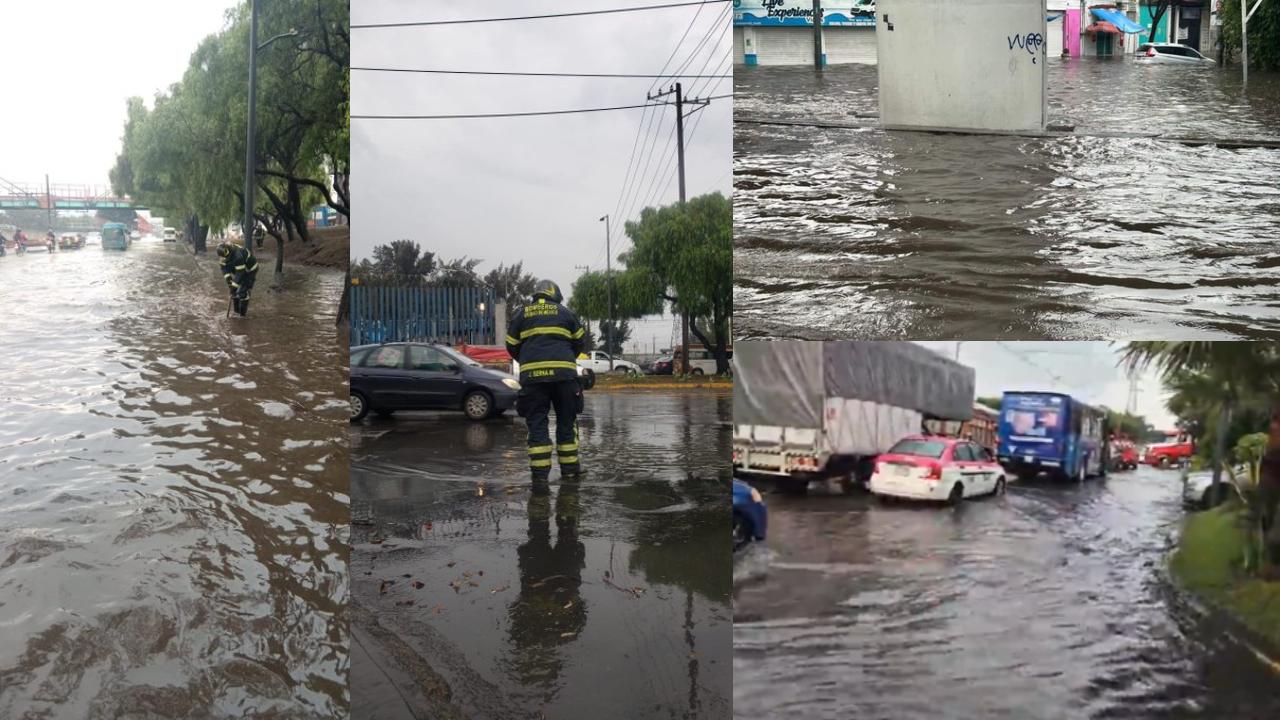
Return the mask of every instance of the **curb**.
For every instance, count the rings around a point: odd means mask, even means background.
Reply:
[[[1176,592],[1181,600],[1203,619],[1208,619],[1224,628],[1223,632],[1235,642],[1253,654],[1260,662],[1274,673],[1280,676],[1280,648],[1276,647],[1275,643],[1249,627],[1231,610],[1185,586],[1171,571],[1170,565],[1175,549],[1168,554],[1159,572],[1170,588]]]

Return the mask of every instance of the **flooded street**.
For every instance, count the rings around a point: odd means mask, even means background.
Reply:
[[[966,502],[959,508],[876,503],[864,495],[765,496],[770,508],[769,544],[735,560],[734,707],[736,717],[863,718],[1262,718],[1280,713],[1280,677],[1218,628],[1209,627],[1162,577],[1163,563],[1179,532],[1182,515],[1178,472],[1143,468],[1082,485],[1044,483],[1011,486],[1006,496]]]
[[[1144,137],[1084,137],[1091,134],[1161,134],[1225,138],[1280,138],[1280,75],[1252,74],[1244,92],[1238,67],[1224,69],[1139,64],[1126,58],[1111,61],[1050,59],[1048,66],[1049,123],[1075,126],[1076,137],[1042,138],[887,132],[877,129],[877,67],[870,65],[834,65],[819,76],[807,67],[735,67],[735,329],[741,337],[969,339],[981,338],[1280,337],[1280,184],[1280,150],[1197,147]],[[828,120],[864,126],[850,129],[756,124],[743,119]]]
[[[0,718],[345,717],[347,707],[346,552],[340,535],[347,520],[346,370],[335,351],[333,314],[343,274],[289,267],[285,292],[270,291],[271,267],[264,263],[248,319],[226,318],[227,291],[212,253],[197,260],[177,245],[147,239],[123,253],[98,248],[0,257],[1,340],[7,350],[0,372],[0,661]]]
[[[523,421],[509,415],[480,423],[469,422],[459,413],[400,413],[393,419],[369,420],[352,428],[352,658],[353,718],[727,718],[730,714],[732,681],[730,596],[729,459],[731,400],[729,393],[610,394],[588,391],[580,428],[585,477],[577,485],[561,483],[555,469],[549,495],[531,492]]]

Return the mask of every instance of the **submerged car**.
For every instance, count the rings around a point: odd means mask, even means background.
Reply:
[[[483,367],[479,363],[446,345],[430,343],[387,343],[353,347],[350,351],[350,421],[361,421],[370,411],[385,417],[402,410],[461,410],[469,419],[478,421],[501,414],[514,406],[520,386],[516,378],[507,373]]]
[[[733,543],[734,550],[738,550],[752,542],[763,541],[766,535],[767,525],[767,509],[758,490],[747,483],[734,478],[732,491]]]
[[[994,460],[987,450],[974,442],[949,436],[919,434],[905,437],[876,459],[869,484],[870,493],[882,498],[892,497],[914,500],[944,501],[956,506],[965,498],[987,495],[999,495],[1005,491],[1006,477],[1004,468]]]
[[[1143,43],[1137,50],[1137,60],[1143,63],[1172,64],[1214,65],[1215,61],[1204,56],[1195,49],[1188,46],[1176,43]]]

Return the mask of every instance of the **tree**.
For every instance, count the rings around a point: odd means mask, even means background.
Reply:
[[[625,229],[633,244],[633,248],[619,258],[627,269],[615,287],[615,295],[623,305],[670,302],[681,315],[690,319],[691,332],[716,358],[718,374],[729,372],[727,350],[730,342],[729,323],[732,311],[732,205],[721,193],[712,193],[666,207],[643,209],[639,221],[627,221]]]
[[[604,351],[614,357],[622,355],[625,343],[630,339],[632,331],[627,320],[623,318],[614,328],[614,323],[608,320],[600,320],[600,335],[607,339],[603,347]]]
[[[294,238],[307,242],[310,208],[321,200],[348,217],[349,118],[348,113],[349,5],[343,0],[281,0],[263,5],[259,20],[259,37],[274,39],[258,52],[257,169],[253,217],[277,242],[276,279],[282,274],[285,242]],[[244,2],[228,13],[228,26],[199,43],[181,80],[159,95],[150,111],[140,98],[130,98],[121,151],[110,174],[113,189],[186,223],[186,231],[199,252],[210,227],[223,228],[241,219],[244,211],[243,187],[247,112],[249,5]]]
[[[492,269],[484,278],[483,283],[493,290],[499,302],[505,302],[508,308],[514,308],[522,304],[524,299],[532,295],[537,279],[530,274],[523,271],[522,261],[509,266],[501,264],[496,268]]]
[[[1250,65],[1261,70],[1272,71],[1280,69],[1280,4],[1272,0],[1264,0],[1248,22],[1250,57]],[[1220,31],[1220,41],[1225,52],[1233,54],[1241,48],[1241,25],[1240,0],[1224,0],[1217,16],[1223,20]],[[1244,0],[1250,8],[1258,0]]]
[[[1002,398],[997,396],[989,396],[985,397],[978,397],[976,401],[981,404],[991,409],[998,411],[1001,409],[1002,402]]]
[[[1277,521],[1277,510],[1280,503],[1280,342],[1135,341],[1128,344],[1122,355],[1122,361],[1132,372],[1153,365],[1165,382],[1174,384],[1175,393],[1170,402],[1170,411],[1204,410],[1215,424],[1214,473],[1214,493],[1218,492],[1223,463],[1226,459],[1228,431],[1237,409],[1264,406],[1269,422],[1269,438],[1261,464],[1258,487],[1261,506],[1259,516],[1271,563],[1280,563],[1280,525]]]

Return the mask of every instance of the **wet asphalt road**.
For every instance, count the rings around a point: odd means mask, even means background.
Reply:
[[[731,669],[729,470],[731,396],[717,393],[631,394],[591,391],[580,424],[583,463],[589,474],[576,486],[562,483],[554,470],[550,494],[535,494],[529,485],[523,421],[509,416],[475,424],[454,413],[406,413],[389,420],[372,419],[352,428],[352,720],[407,718],[726,718],[730,715]]]
[[[1006,496],[967,501],[958,511],[936,506],[880,505],[863,495],[766,496],[770,511],[770,539],[734,561],[734,713],[739,718],[857,718],[861,720],[931,718],[1264,718],[1280,713],[1280,677],[1222,632],[1201,619],[1161,576],[1166,554],[1175,543],[1182,515],[1177,472],[1144,468],[1080,486],[1043,483],[1011,486]]]
[[[0,342],[6,349],[0,375],[0,718],[344,718],[347,709],[346,546],[338,534],[348,522],[345,366],[336,351],[333,313],[343,280],[341,273],[290,268],[284,293],[269,292],[269,274],[258,285],[249,320],[225,319],[227,293],[212,255],[197,260],[175,245],[143,240],[126,252],[105,252],[93,245],[78,251],[0,257]]]
[[[1180,337],[1225,338],[1280,336],[1280,184],[1280,150],[1191,147],[1153,139],[1077,137],[1049,139],[881,131],[874,127],[878,107],[876,66],[841,64],[818,75],[806,67],[735,67],[735,118],[770,117],[864,122],[862,129],[822,129],[734,123],[735,331],[744,338],[916,339]],[[1050,122],[1074,125],[1078,133],[1164,133],[1183,136],[1280,138],[1280,75],[1251,74],[1248,90],[1241,88],[1239,67],[1222,70],[1116,61],[1050,59],[1048,70]]]

